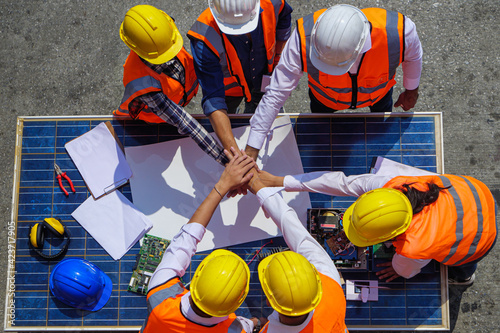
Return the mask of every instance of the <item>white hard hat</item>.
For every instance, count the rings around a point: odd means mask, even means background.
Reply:
[[[248,33],[256,29],[259,20],[260,8],[260,0],[208,0],[209,7],[221,31],[226,34],[233,35],[239,35]]]
[[[329,8],[318,18],[311,32],[311,39],[310,58],[312,63],[316,68],[325,73],[331,75],[341,75],[346,73],[357,59],[362,50],[366,40],[370,37],[370,24],[363,12],[357,8],[346,4],[341,4]]]

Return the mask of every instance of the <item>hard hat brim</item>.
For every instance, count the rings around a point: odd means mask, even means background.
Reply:
[[[334,66],[327,64],[320,60],[319,55],[313,46],[311,44],[310,49],[310,58],[312,65],[322,72],[328,74],[328,75],[339,76],[347,73],[354,63],[357,58],[343,66]]]
[[[100,270],[101,277],[103,278],[104,282],[104,288],[100,298],[94,307],[90,309],[87,310],[91,311],[97,311],[101,309],[107,303],[110,298],[112,291],[112,282],[108,275],[104,273],[104,272]]]
[[[343,216],[343,225],[344,231],[346,235],[350,242],[359,247],[364,247],[373,245],[379,243],[379,241],[373,241],[371,242],[359,237],[357,233],[354,229],[352,223],[352,216],[354,208],[357,202],[357,201],[351,205],[345,212]]]
[[[267,267],[272,259],[279,253],[275,253],[268,256],[262,259],[258,266],[258,275],[262,290],[263,290],[269,302],[274,310],[278,311],[279,309],[275,303],[274,303],[272,295],[271,295],[265,279],[265,274]]]
[[[252,32],[257,28],[260,16],[260,2],[257,2],[256,10],[258,13],[253,19],[248,22],[244,24],[230,24],[222,21],[218,18],[216,13],[212,10],[211,6],[209,7],[212,14],[220,30],[224,33],[228,35],[240,35]]]

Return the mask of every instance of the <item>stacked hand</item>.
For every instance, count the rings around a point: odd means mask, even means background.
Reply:
[[[225,173],[229,174],[233,169],[238,168],[237,174],[239,175],[240,183],[230,188],[227,193],[227,197],[233,197],[239,194],[246,195],[249,189],[254,194],[263,187],[270,187],[283,186],[284,177],[275,176],[265,171],[260,170],[255,162],[255,157],[252,156],[245,151],[241,150],[241,155],[231,146],[231,152],[223,150],[230,161],[226,166]],[[244,178],[241,174],[246,171]],[[215,186],[218,188],[218,184]]]
[[[250,171],[257,166],[254,160],[243,152],[242,155],[238,155],[235,149],[231,146],[231,152],[224,150],[225,154],[230,160],[215,187],[223,195],[227,193],[243,187],[247,184],[255,173]]]

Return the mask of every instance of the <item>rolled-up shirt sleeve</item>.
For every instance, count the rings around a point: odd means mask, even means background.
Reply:
[[[304,256],[310,263],[314,265],[319,272],[331,278],[340,284],[340,276],[332,260],[320,244],[309,234],[300,221],[295,211],[285,203],[281,195],[276,188],[263,188],[257,193],[257,197],[261,205],[267,216],[271,217],[277,226],[281,231],[288,246],[291,250]]]
[[[148,291],[160,285],[177,276],[182,277],[185,273],[191,262],[192,257],[196,251],[197,245],[203,237],[206,229],[200,223],[189,223],[182,227],[178,234],[176,234],[164,254],[162,260],[156,269],[152,276],[148,286]]]
[[[285,2],[283,7],[279,14],[276,29],[276,39],[280,41],[286,41],[290,37],[291,29],[291,23],[292,21],[291,14],[293,11],[292,7],[286,2]]]
[[[429,263],[432,259],[412,259],[396,253],[393,257],[392,264],[393,268],[397,274],[407,279],[412,277],[420,273],[421,269]]]
[[[195,71],[203,93],[202,102],[202,108],[205,115],[207,116],[217,110],[227,110],[227,106],[225,100],[225,91],[223,74],[219,58],[201,41],[190,37],[191,43],[191,51],[193,58]]]

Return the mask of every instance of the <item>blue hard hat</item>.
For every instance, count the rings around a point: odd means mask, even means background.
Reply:
[[[112,284],[111,280],[104,272],[91,262],[77,258],[71,258],[60,261],[54,268],[50,276],[49,286],[52,293],[56,298],[66,304],[83,310],[96,311],[102,308],[110,298],[112,290]]]

